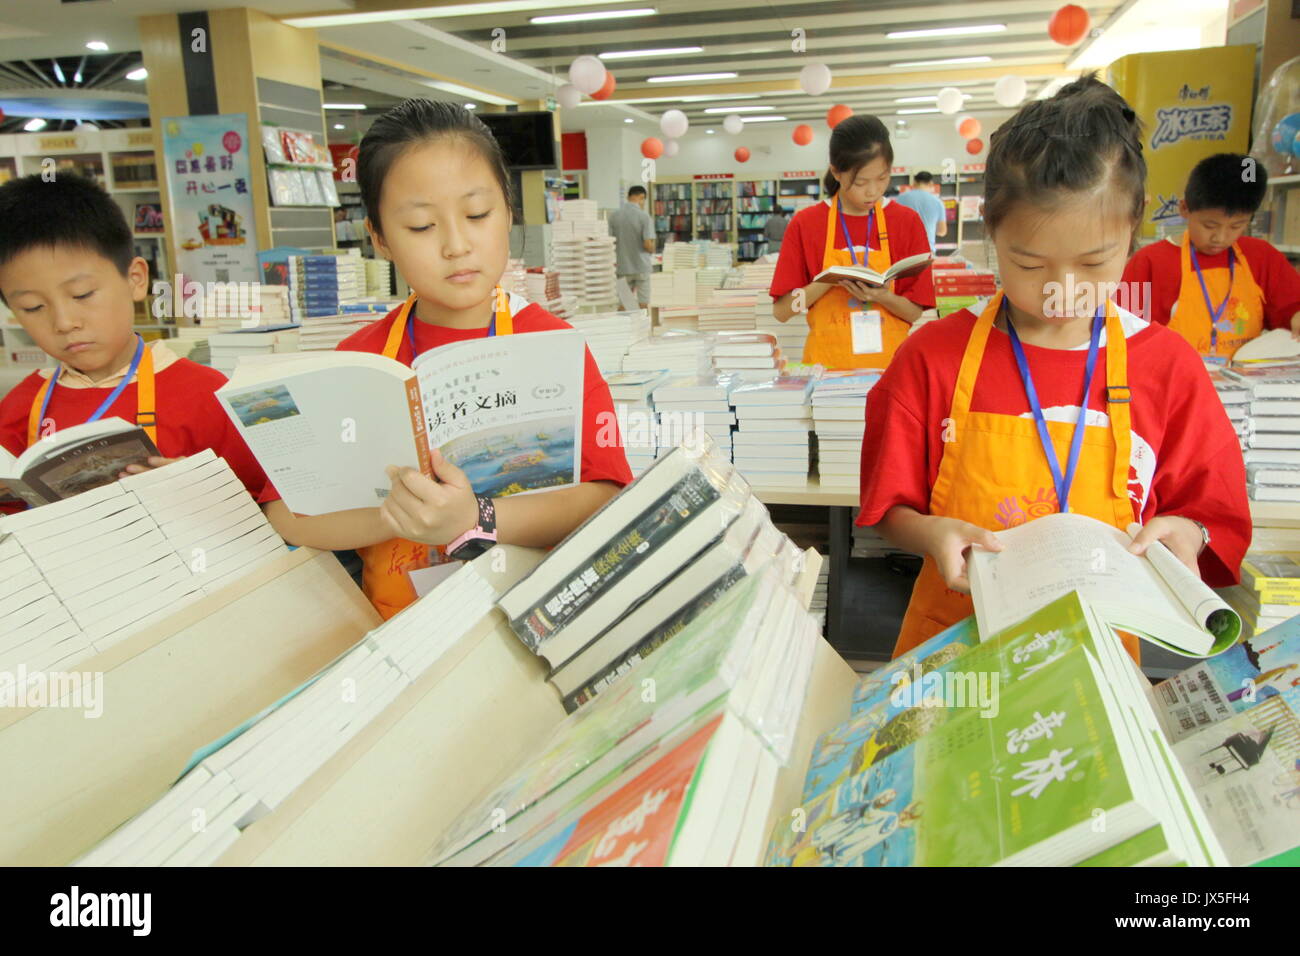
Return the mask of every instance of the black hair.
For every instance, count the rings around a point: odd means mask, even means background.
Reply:
[[[919,171],[913,175],[913,182],[916,184],[928,184],[933,182],[933,175],[927,171]]]
[[[627,193],[627,197],[630,199],[636,196],[643,196],[647,195],[647,191],[643,186],[635,185],[630,187]]]
[[[871,115],[852,115],[835,126],[830,138],[829,151],[830,167],[822,180],[825,196],[834,196],[838,191],[839,185],[833,170],[855,173],[864,166],[882,156],[892,168],[894,155],[887,128],[879,118]]]
[[[1185,201],[1190,211],[1222,209],[1229,215],[1254,214],[1262,204],[1268,183],[1268,173],[1262,164],[1244,154],[1222,153],[1202,159],[1192,170],[1185,189]]]
[[[993,231],[1017,203],[1026,202],[1049,207],[1067,194],[1080,195],[1108,183],[1125,199],[1125,210],[1139,225],[1145,205],[1146,162],[1143,155],[1141,122],[1124,98],[1092,74],[1088,74],[1065,86],[1051,98],[1029,102],[991,135],[985,175],[983,218],[988,228]]]
[[[58,171],[47,182],[40,173],[11,180],[0,187],[0,267],[30,249],[65,245],[89,250],[112,262],[122,276],[126,277],[134,255],[132,231],[120,206],[105,190],[94,181],[69,172]]]
[[[379,207],[383,184],[395,160],[407,149],[444,136],[457,137],[477,149],[493,171],[509,209],[513,212],[513,199],[510,174],[500,146],[485,123],[468,110],[457,104],[412,97],[401,102],[378,117],[363,137],[359,145],[357,165],[357,180],[363,204],[375,232],[383,236]]]

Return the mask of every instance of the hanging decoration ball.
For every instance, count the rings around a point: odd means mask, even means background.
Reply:
[[[689,126],[689,121],[685,113],[677,109],[670,109],[661,116],[660,127],[665,136],[672,139],[679,139],[686,133]]]
[[[1088,33],[1090,22],[1089,15],[1085,9],[1074,4],[1067,4],[1058,9],[1049,20],[1048,33],[1052,40],[1063,46],[1073,46],[1080,42]]]
[[[966,151],[972,155],[977,155],[984,150],[984,143],[982,139],[978,138],[968,139],[965,145]]]
[[[750,157],[750,150],[747,148],[742,146],[737,148],[734,152],[734,157],[737,162],[743,163],[748,161]]]
[[[937,107],[942,113],[950,115],[957,113],[963,105],[963,97],[961,91],[954,87],[944,87],[939,92],[937,98]]]
[[[561,108],[570,109],[577,107],[581,100],[582,94],[575,86],[569,83],[565,83],[558,88],[556,92],[556,98]]]
[[[969,140],[978,137],[982,130],[982,126],[979,120],[974,117],[966,116],[959,120],[957,127],[958,132],[964,139]]]
[[[660,139],[653,137],[648,137],[641,142],[641,152],[644,157],[652,159],[656,159],[664,153],[664,144]]]
[[[822,63],[814,63],[804,66],[801,70],[799,76],[800,87],[806,93],[813,96],[818,96],[824,93],[830,88],[832,77],[829,67]]]
[[[1274,150],[1284,156],[1300,155],[1300,113],[1292,113],[1282,118],[1271,131],[1270,141]]]
[[[828,110],[826,118],[827,125],[833,129],[841,122],[853,114],[852,109],[846,105],[838,104],[833,106]]]
[[[602,86],[595,92],[591,94],[592,99],[597,100],[603,100],[608,99],[615,89],[616,83],[615,77],[613,73],[607,71],[605,80]]]
[[[723,127],[726,132],[732,135],[738,135],[743,131],[744,125],[742,118],[737,114],[730,114],[723,120]]]
[[[590,95],[601,89],[605,82],[607,71],[603,63],[596,57],[589,55],[583,55],[574,59],[569,68],[568,75],[570,83],[582,93]]]
[[[1003,107],[1012,108],[1019,106],[1027,94],[1027,83],[1022,77],[1014,75],[1005,75],[998,80],[994,87],[994,96],[997,103]]]
[[[677,140],[671,139],[663,145],[663,156],[667,158],[675,157],[679,150],[679,144]]]
[[[812,142],[814,135],[813,129],[808,124],[799,124],[793,129],[792,138],[797,145],[804,146],[808,145]]]

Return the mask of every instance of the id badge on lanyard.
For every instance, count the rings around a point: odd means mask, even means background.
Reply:
[[[877,354],[883,351],[882,320],[882,312],[874,310],[854,310],[850,312],[852,340],[852,350],[854,354]]]

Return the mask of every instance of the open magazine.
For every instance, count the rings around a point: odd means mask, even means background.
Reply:
[[[864,265],[834,265],[822,271],[814,277],[814,282],[837,282],[845,279],[862,281],[874,286],[882,286],[894,279],[910,276],[921,272],[930,265],[934,255],[928,252],[903,258],[891,264],[883,273]]]
[[[377,506],[389,492],[388,465],[413,466],[432,476],[431,448],[465,471],[476,493],[494,497],[545,490],[578,482],[586,348],[580,332],[563,329],[450,343],[419,356],[411,368],[383,356],[353,351],[264,357],[260,360],[241,360],[231,379],[216,395],[289,509],[307,515]]]
[[[0,500],[17,498],[34,507],[64,499],[116,481],[128,465],[146,463],[149,457],[159,455],[158,449],[143,428],[114,417],[63,429],[39,440],[16,458],[0,446],[0,487],[7,488],[9,493],[0,492]]]
[[[992,635],[1014,623],[1027,607],[1040,607],[1071,590],[1078,590],[1106,622],[1185,656],[1203,657],[1221,652],[1235,643],[1241,632],[1241,617],[1161,543],[1154,543],[1143,557],[1133,555],[1127,550],[1139,526],[1131,524],[1128,534],[1090,517],[1067,513],[1046,516],[997,534],[1005,549],[1000,553],[973,548],[968,567],[979,632]]]

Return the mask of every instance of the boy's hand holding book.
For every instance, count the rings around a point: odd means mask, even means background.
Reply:
[[[173,458],[168,458],[160,456],[150,456],[147,460],[147,465],[135,464],[127,465],[119,477],[126,477],[129,475],[138,474],[174,463],[182,460],[186,456],[181,456]]]
[[[477,524],[478,503],[470,481],[462,469],[451,463],[435,447],[432,451],[432,463],[437,481],[413,468],[390,466],[385,470],[392,483],[391,491],[380,506],[381,518],[394,532],[397,537],[432,545],[446,545]]]

